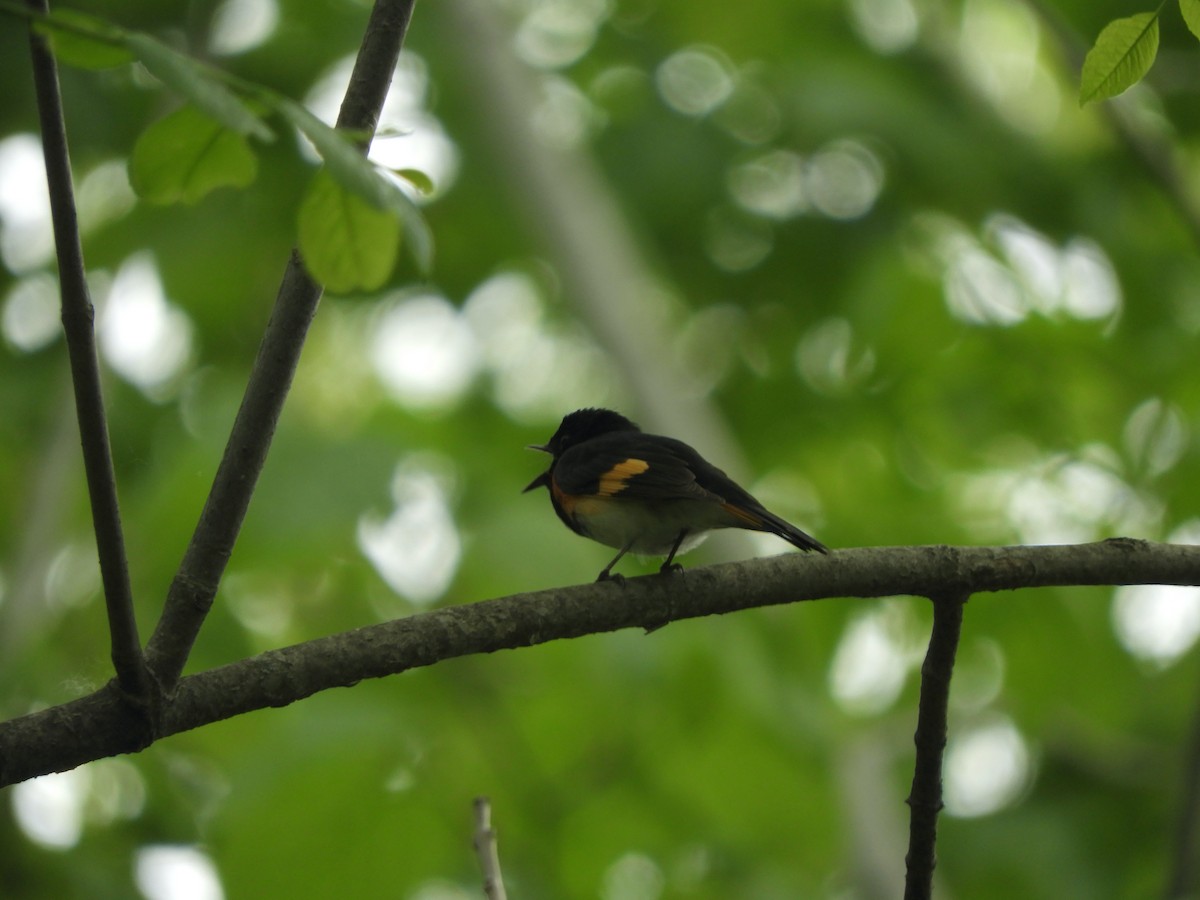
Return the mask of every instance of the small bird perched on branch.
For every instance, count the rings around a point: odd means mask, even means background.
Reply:
[[[643,433],[635,423],[609,409],[587,408],[567,414],[548,443],[529,447],[552,455],[550,467],[523,490],[547,486],[556,513],[571,530],[620,551],[599,574],[597,581],[623,578],[610,570],[628,552],[651,555],[667,555],[660,572],[682,571],[674,556],[698,544],[710,529],[735,528],[773,533],[803,550],[829,553],[824,545],[771,512],[688,444],[674,438]]]

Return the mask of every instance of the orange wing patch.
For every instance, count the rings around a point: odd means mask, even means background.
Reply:
[[[599,481],[598,492],[600,496],[610,497],[619,493],[627,487],[630,479],[648,470],[650,466],[645,460],[634,458],[629,458],[617,464],[600,477]]]

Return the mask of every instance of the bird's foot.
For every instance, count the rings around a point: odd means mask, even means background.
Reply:
[[[596,583],[606,582],[611,581],[623,587],[626,577],[618,573],[613,573],[606,569],[601,571],[596,579]]]

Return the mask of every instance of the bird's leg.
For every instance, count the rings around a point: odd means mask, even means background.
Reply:
[[[660,569],[661,574],[679,573],[682,577],[684,571],[682,565],[672,562],[688,533],[686,528],[679,532],[666,559]],[[674,619],[674,613],[672,597],[668,596],[666,602],[666,615],[661,621],[644,626],[646,634],[650,634]]]
[[[612,580],[622,584],[625,580],[623,575],[610,573],[613,567],[632,547],[635,540],[631,539],[599,574],[596,580],[598,582]]]
[[[660,573],[677,572],[683,573],[682,564],[674,563],[673,560],[688,533],[688,528],[680,531],[664,563],[660,568]]]

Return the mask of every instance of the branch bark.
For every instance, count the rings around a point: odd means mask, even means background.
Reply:
[[[45,37],[30,29],[31,62],[40,124],[57,257],[62,306],[61,315],[67,347],[92,517],[110,632],[111,656],[121,689],[143,702],[150,702],[151,685],[137,629],[94,333],[94,308],[90,298],[78,226],[63,108],[56,62]],[[29,0],[30,7],[43,15],[48,14],[47,0]]]
[[[942,807],[942,762],[948,734],[947,719],[949,692],[967,594],[950,594],[933,596],[934,620],[926,657],[923,663],[917,725],[915,736],[916,756],[911,792],[907,800],[911,810],[909,848],[906,858],[906,875],[905,900],[929,900],[932,894],[932,882],[936,861],[936,835],[937,819]]]
[[[231,434],[198,523],[177,574],[170,587],[162,615],[147,647],[148,664],[165,693],[174,689],[215,596],[249,506],[297,366],[303,345],[323,290],[307,272],[297,251],[293,251],[284,274],[273,312],[262,341]],[[377,0],[372,10],[336,126],[360,135],[364,154],[371,142],[416,0]]]
[[[502,876],[497,844],[496,833],[492,826],[490,800],[486,797],[478,797],[474,800],[475,828],[473,843],[483,877],[484,896],[489,900],[508,900]]]
[[[1044,586],[1142,584],[1200,585],[1200,547],[1114,539],[1098,543],[1068,546],[962,548],[943,546],[848,549],[823,557],[794,554],[687,570],[683,578],[655,575],[628,579],[624,585],[597,583],[545,590],[446,608],[293,645],[182,679],[163,711],[156,732],[150,733],[111,686],[74,701],[0,724],[0,786],[111,755],[142,749],[154,740],[265,707],[287,705],[320,691],[435,664],[441,660],[634,627],[657,627],[669,621],[725,613],[756,607],[827,598],[961,595]]]

